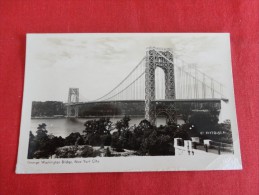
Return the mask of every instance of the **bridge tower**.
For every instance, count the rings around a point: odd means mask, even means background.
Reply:
[[[74,117],[74,118],[78,117],[78,111],[79,109],[77,105],[73,105],[73,103],[78,103],[79,101],[79,88],[69,88],[68,96],[67,113],[67,117],[70,118]]]
[[[175,111],[174,102],[169,105],[165,106],[164,110],[156,110],[156,103],[154,102],[155,98],[155,70],[158,66],[164,71],[165,75],[165,100],[174,100],[176,96],[175,93],[175,79],[173,59],[173,55],[170,49],[163,49],[159,48],[149,47],[146,52],[146,56],[145,77],[145,118],[153,124],[155,124],[155,120],[157,115],[162,112],[166,113],[168,117],[168,120],[172,122],[175,121]]]

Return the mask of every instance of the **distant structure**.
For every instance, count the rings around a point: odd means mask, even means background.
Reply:
[[[79,88],[69,88],[68,96],[67,109],[67,117],[71,118],[75,117],[74,118],[78,117],[78,115],[79,107],[77,106],[73,106],[74,104],[79,102]]]

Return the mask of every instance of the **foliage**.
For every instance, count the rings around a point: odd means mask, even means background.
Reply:
[[[82,135],[80,133],[76,132],[77,133],[72,133],[67,137],[66,137],[64,141],[64,145],[68,146],[69,145],[84,145],[84,141]]]
[[[213,110],[209,112],[201,112],[193,113],[193,114],[190,118],[190,124],[194,125],[195,128],[192,129],[192,131],[187,131],[189,135],[194,136],[200,137],[203,139],[210,139],[214,141],[232,144],[232,136],[231,125],[229,120],[225,121],[222,123],[218,123],[217,110]],[[202,136],[200,132],[205,132]]]
[[[37,133],[37,139],[41,139],[47,137],[48,130],[47,132],[46,128],[46,124],[44,123],[38,125],[36,133]]]
[[[233,144],[232,136],[231,125],[230,120],[227,120],[222,123],[217,124],[213,135],[209,135],[209,138],[213,140],[213,141],[226,143],[229,144]]]
[[[162,134],[158,134],[157,131],[153,131],[151,135],[148,138],[148,151],[149,155],[170,155],[170,143],[173,143],[172,137],[171,137],[168,135]]]
[[[153,128],[153,127],[149,121],[145,119],[143,120],[139,123],[138,128],[139,129],[143,131],[148,130]]]
[[[32,148],[30,149],[34,151],[33,154],[33,158],[47,158],[54,153],[54,149],[53,147],[54,143],[48,136],[48,132],[46,129],[46,124],[44,123],[40,124],[39,125],[37,128],[36,135],[33,140],[30,141],[33,142],[34,142],[34,148]],[[29,137],[32,138],[33,136]]]
[[[95,151],[92,147],[88,146],[84,146],[82,149],[82,153],[81,153],[80,157],[95,157],[100,155],[100,152],[96,150]]]
[[[85,143],[90,145],[95,146],[107,144],[110,144],[111,141],[110,132],[112,129],[112,123],[109,118],[101,118],[98,120],[89,120],[85,122],[84,127],[85,125],[85,129],[83,132],[85,133],[84,140],[85,138]]]
[[[46,124],[44,123],[40,124],[39,125],[36,132],[36,136],[35,137],[31,131],[30,132],[29,143],[28,154],[27,158],[29,159],[36,158],[48,158],[54,154],[56,149],[56,148],[64,146],[64,139],[61,137],[59,137],[51,136],[47,134],[48,132],[46,129]]]
[[[35,137],[31,131],[30,130],[29,141],[28,154],[27,158],[30,159],[34,158],[33,157],[34,151],[35,153],[36,146]]]
[[[174,138],[178,128],[176,124],[172,123],[169,125],[163,126],[157,127],[159,128],[154,128],[150,130],[144,134],[140,149],[139,150],[140,154],[145,155],[174,155],[174,151],[173,146]]]
[[[122,141],[123,137],[118,133],[120,132],[115,132],[112,134],[112,137],[111,146],[116,149],[114,150],[118,152],[122,152],[124,151],[123,148],[123,139]]]
[[[32,102],[32,109],[31,116],[34,117],[44,117],[42,116],[49,117],[53,117],[55,115],[65,115],[65,107],[63,103],[63,102],[54,101],[38,102],[34,102],[36,101]]]
[[[223,137],[221,137],[220,141],[223,142],[231,144],[233,144],[232,135],[231,127],[231,123],[230,120],[227,120],[223,122],[224,123],[219,124],[219,129],[226,133]]]
[[[195,112],[187,118],[189,122],[182,125],[178,125],[174,123],[168,123],[164,126],[155,127],[149,121],[143,120],[137,125],[130,127],[129,124],[130,118],[126,116],[124,117],[113,125],[109,118],[103,118],[96,120],[87,120],[84,125],[85,126],[84,135],[77,133],[72,133],[64,139],[53,135],[49,135],[45,123],[39,124],[35,136],[31,131],[30,133],[28,153],[28,158],[49,158],[54,154],[60,158],[87,157],[91,157],[100,156],[101,152],[106,156],[114,156],[113,151],[120,152],[125,152],[125,150],[136,151],[138,155],[149,155],[153,156],[162,155],[174,155],[174,138],[181,138],[184,140],[189,140],[193,137],[198,137],[206,139],[210,138],[214,141],[232,144],[232,140],[231,125],[229,120],[219,124],[216,111],[212,111],[210,112]],[[207,136],[199,134],[203,130],[210,130],[216,132],[216,135]],[[101,149],[95,149],[91,146],[99,146]],[[106,150],[101,148],[107,145]],[[223,132],[222,136],[219,132]]]
[[[59,158],[74,158],[76,157],[75,153],[76,155],[76,147],[72,146],[64,146],[66,147],[58,148],[56,151],[56,157]]]
[[[209,129],[214,129],[215,126],[218,122],[218,118],[216,114],[213,113],[215,112],[196,112],[192,114],[189,120],[189,123],[192,124],[193,124],[198,128],[202,130]]]
[[[182,118],[186,124],[187,123],[189,122],[189,118],[192,112],[191,110],[191,106],[190,106],[187,104],[183,104],[181,110]]]
[[[184,140],[190,140],[190,137],[194,137],[199,136],[199,132],[198,134],[197,129],[195,125],[188,123],[186,124],[184,124],[180,126],[177,129],[174,136],[176,138],[182,138]]]
[[[132,119],[128,118],[130,117],[124,116],[122,119],[116,122],[115,126],[119,133],[120,136],[121,131],[124,131],[128,129],[129,127],[129,121]]]
[[[110,150],[108,146],[105,153],[105,157],[111,157],[112,155]]]

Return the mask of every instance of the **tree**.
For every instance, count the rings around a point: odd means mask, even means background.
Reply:
[[[36,149],[35,137],[31,131],[30,130],[29,141],[28,153],[27,157],[28,159],[32,159],[33,157],[33,155],[37,148]]]
[[[46,124],[44,122],[37,127],[36,136],[35,136],[30,132],[29,150],[28,154],[28,158],[49,158],[49,156],[52,156],[55,152],[56,148],[63,146],[64,146],[64,139],[61,137],[56,137],[52,135],[51,136],[47,134]]]
[[[65,107],[63,102],[54,101],[38,102],[33,101],[32,103],[32,107],[31,116],[33,117],[46,116],[53,117],[55,115],[65,115]]]
[[[152,133],[155,128],[155,127],[151,125],[151,124],[148,120],[144,119],[145,120],[140,121],[139,125],[133,129],[133,133],[131,142],[134,144],[134,150],[138,150],[140,153],[145,155],[147,152],[147,139],[151,133]]]
[[[53,138],[47,140],[46,144],[42,149],[43,153],[44,152],[43,154],[47,154],[45,155],[48,156],[48,157],[53,155],[54,154],[55,154],[56,149],[60,147],[63,147],[64,145],[64,140],[61,136],[57,137],[53,136],[55,137],[51,137]]]
[[[127,130],[129,127],[129,121],[131,120],[128,116],[124,116],[122,119],[116,122],[115,126],[119,133],[120,136],[121,132],[122,131]]]
[[[189,118],[191,114],[192,113],[191,108],[189,104],[182,104],[181,109],[182,118],[186,124],[187,123],[189,122]]]
[[[130,131],[132,130],[126,129],[128,130],[124,130],[121,134],[122,147],[125,149],[134,150],[137,148],[135,146],[136,142],[136,137],[134,136],[134,132]]]
[[[164,155],[173,155],[171,148],[173,144],[173,142],[172,137],[161,132],[159,134],[157,130],[153,130],[151,134],[146,138],[143,139],[142,142],[140,149],[140,153],[144,155],[148,154],[149,155],[153,156]]]
[[[198,137],[200,136],[200,132],[199,132],[197,127],[193,124],[189,123],[185,124],[184,123],[181,127],[180,125],[180,129],[188,134],[189,138],[192,137]],[[188,139],[187,135],[186,137],[185,135],[186,139]]]
[[[82,154],[82,157],[96,157],[94,155],[94,151],[92,147],[86,146],[84,146],[81,156]]]
[[[38,125],[36,133],[37,135],[36,134],[37,139],[39,139],[47,137],[48,130],[47,132],[46,127],[47,125],[44,123],[43,123]]]
[[[230,120],[227,120],[220,124],[221,126],[222,131],[226,133],[226,135],[225,133],[221,140],[226,143],[233,144],[232,132],[231,128],[231,124]]]
[[[214,131],[215,134],[211,135],[210,134],[210,138],[214,140],[214,141],[221,142],[229,144],[232,144],[233,142],[232,137],[231,124],[230,120],[228,120],[224,121],[224,122],[217,125]]]
[[[196,112],[192,114],[189,120],[189,123],[195,125],[195,128],[196,126],[198,132],[203,131],[210,131],[215,129],[215,127],[218,123],[218,119],[217,115],[215,111],[211,111],[213,112]]]
[[[190,137],[188,133],[185,129],[179,128],[175,133],[173,138],[182,138],[184,140],[190,140]]]
[[[112,138],[111,145],[117,152],[121,152],[125,151],[123,149],[123,143],[122,136],[118,133],[120,132],[115,132],[112,134]]]
[[[110,150],[108,146],[105,153],[105,157],[111,157],[112,155]]]
[[[75,145],[75,144],[79,145],[83,145],[84,143],[83,137],[82,137],[80,133],[76,132],[77,133],[72,133],[68,136],[65,138],[64,143],[66,146],[71,145]]]
[[[139,129],[144,130],[142,131],[149,129],[153,129],[153,127],[149,121],[145,119],[143,120],[139,123],[138,128]]]
[[[158,134],[163,134],[171,136],[173,136],[177,130],[179,126],[180,125],[178,125],[175,123],[168,123],[167,125],[158,127],[157,130]]]
[[[84,138],[86,143],[93,146],[94,145],[98,145],[98,146],[106,144],[110,142],[110,132],[112,129],[112,123],[109,118],[102,118],[98,120],[89,120],[85,122],[84,127],[85,125],[85,130],[83,131],[85,134]]]

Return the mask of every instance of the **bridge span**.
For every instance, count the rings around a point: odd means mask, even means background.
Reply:
[[[75,102],[65,103],[66,106],[78,106],[88,104],[108,103],[114,104],[119,103],[123,103],[121,102],[128,103],[132,103],[145,102],[145,100],[107,100],[105,101],[95,101],[79,102]],[[212,98],[210,99],[176,99],[172,100],[164,99],[154,100],[151,102],[158,102],[156,103],[163,102],[194,102],[198,103],[203,102],[217,102],[221,101],[228,102],[228,99],[224,98]]]
[[[67,108],[67,117],[90,116],[94,115],[98,116],[109,115],[121,115],[125,114],[130,116],[138,114],[144,115],[147,120],[154,124],[157,116],[162,115],[166,115],[169,121],[175,122],[177,116],[196,111],[215,111],[220,112],[222,101],[228,102],[224,95],[224,85],[197,69],[195,65],[191,64],[180,63],[181,59],[177,59],[173,52],[170,48],[160,48],[150,47],[146,49],[146,54],[129,74],[117,85],[101,97],[93,101],[79,101],[79,88],[69,88]],[[155,70],[162,70],[163,76],[158,76]]]
[[[109,117],[132,116],[141,116],[145,117],[145,100],[113,100],[111,101],[97,101],[81,102],[65,104],[65,106],[70,107],[70,118],[83,117],[104,117],[111,116]],[[213,99],[200,99],[162,100],[158,100],[152,101],[153,110],[155,111],[155,117],[162,116],[168,118],[173,116],[175,120],[190,116],[194,112],[213,112],[219,115],[221,110],[221,105],[224,101],[226,103],[229,101],[226,99],[221,99],[215,98]]]

